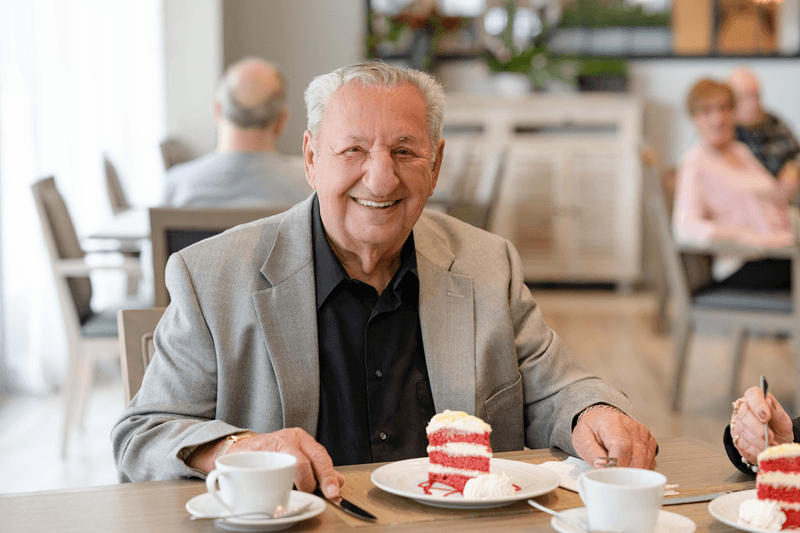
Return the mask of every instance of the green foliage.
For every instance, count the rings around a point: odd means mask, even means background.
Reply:
[[[561,18],[561,27],[658,27],[670,25],[671,15],[669,11],[654,13],[646,12],[641,5],[633,6],[626,5],[620,0],[614,0],[609,3],[603,3],[599,0],[577,0],[564,8]]]

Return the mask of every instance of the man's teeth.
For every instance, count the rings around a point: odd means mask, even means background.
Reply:
[[[375,202],[359,199],[355,199],[356,202],[362,205],[370,207],[388,207],[393,205],[397,203],[397,201],[381,202]]]

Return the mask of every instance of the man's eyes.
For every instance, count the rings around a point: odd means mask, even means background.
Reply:
[[[392,150],[392,157],[407,158],[416,157],[416,153],[414,151],[407,148],[397,148]],[[358,146],[355,146],[347,148],[342,152],[345,154],[356,154],[361,155],[370,153],[364,148]]]

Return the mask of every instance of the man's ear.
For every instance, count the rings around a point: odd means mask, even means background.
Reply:
[[[303,143],[303,159],[307,182],[308,182],[312,189],[316,190],[315,184],[314,161],[315,150],[314,149],[314,144],[311,132],[307,130],[304,132]]]

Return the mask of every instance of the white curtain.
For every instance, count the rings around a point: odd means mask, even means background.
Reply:
[[[29,186],[41,177],[54,176],[80,237],[89,234],[112,216],[104,183],[103,154],[108,154],[116,167],[130,203],[141,206],[156,204],[164,174],[158,146],[165,132],[162,0],[0,0],[0,308],[2,324],[0,331],[0,387],[37,391],[48,390],[59,384],[66,361],[66,338],[55,292],[55,288]],[[114,283],[95,284],[95,301],[107,299]]]

